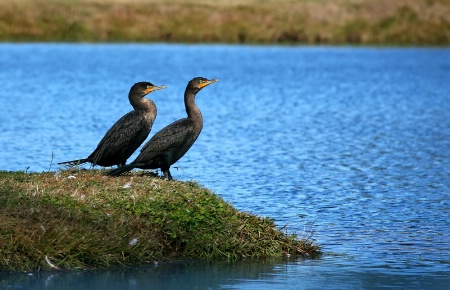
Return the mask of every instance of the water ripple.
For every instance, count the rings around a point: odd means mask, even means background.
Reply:
[[[161,45],[25,45],[0,44],[0,114],[2,149],[0,153],[0,169],[7,170],[47,171],[53,159],[52,170],[56,170],[54,163],[87,156],[110,126],[131,108],[126,97],[130,86],[137,81],[146,80],[167,86],[167,90],[150,95],[159,108],[153,132],[185,115],[182,96],[187,81],[195,76],[216,77],[221,81],[201,91],[196,98],[206,123],[197,142],[172,172],[173,177],[183,180],[197,180],[240,209],[275,218],[279,225],[303,235],[312,232],[327,254],[322,263],[323,270],[330,259],[342,267],[368,268],[388,273],[394,269],[407,270],[412,273],[449,270],[450,210],[450,86],[447,80],[450,66],[450,49],[379,49],[217,46]]]

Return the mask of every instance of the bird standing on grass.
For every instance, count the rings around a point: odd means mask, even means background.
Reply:
[[[66,164],[72,166],[90,162],[93,166],[98,165],[106,167],[116,165],[121,166],[125,165],[126,161],[133,153],[145,140],[149,134],[157,114],[157,110],[153,101],[143,97],[151,92],[165,88],[165,86],[156,86],[149,82],[138,82],[131,87],[128,98],[131,105],[133,106],[134,110],[121,117],[106,133],[97,146],[97,147],[87,158],[57,163],[60,164]]]
[[[140,153],[134,161],[127,165],[113,170],[107,174],[111,176],[117,176],[123,173],[131,170],[135,168],[146,169],[161,169],[166,180],[173,180],[170,171],[170,166],[179,160],[190,148],[199,136],[203,126],[203,118],[200,110],[195,103],[195,96],[200,90],[210,84],[217,82],[218,79],[209,80],[202,77],[196,77],[190,81],[187,85],[184,96],[184,101],[187,113],[187,117],[176,121],[159,131],[145,144]]]

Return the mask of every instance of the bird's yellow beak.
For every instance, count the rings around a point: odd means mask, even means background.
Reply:
[[[150,87],[145,90],[146,94],[147,94],[154,91],[162,89],[164,89],[167,87],[164,85],[160,86],[154,86]]]
[[[200,84],[199,85],[200,89],[201,88],[207,87],[206,86],[219,81],[219,79],[211,79],[213,80],[209,80],[204,82]]]

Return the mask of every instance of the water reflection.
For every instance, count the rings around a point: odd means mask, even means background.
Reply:
[[[44,289],[49,290],[58,289],[106,289],[110,290],[165,289],[320,289],[378,289],[386,286],[412,289],[419,288],[448,289],[448,276],[446,270],[430,275],[424,275],[419,271],[413,271],[405,272],[380,265],[378,269],[372,265],[367,268],[362,265],[358,267],[338,267],[333,263],[328,263],[331,257],[325,257],[321,261],[313,260],[291,260],[273,259],[262,261],[244,261],[233,263],[211,263],[195,261],[185,262],[162,263],[134,268],[92,271],[56,272],[48,272],[13,274],[0,273],[1,289]],[[345,259],[349,257],[340,257]]]
[[[260,279],[270,281],[269,277],[280,275],[284,262],[280,260],[256,261],[247,261],[236,263],[211,263],[195,261],[186,262],[159,263],[135,268],[95,271],[55,272],[23,273],[19,275],[13,274],[10,279],[6,274],[0,274],[2,282],[2,287],[7,288],[59,289],[180,289],[214,289],[236,285],[244,281]]]

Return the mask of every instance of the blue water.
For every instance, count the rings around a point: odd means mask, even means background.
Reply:
[[[163,263],[138,268],[103,271],[0,274],[0,288],[41,289],[76,289],[81,286],[99,289],[144,289],[153,287],[164,289],[366,289],[370,288],[421,289],[450,289],[450,48],[273,47],[210,45],[166,45],[16,44],[1,44],[0,52],[0,169],[35,172],[60,170],[56,163],[88,156],[106,131],[116,120],[131,109],[126,97],[133,82],[145,80],[168,88],[148,95],[158,106],[158,114],[151,135],[169,123],[185,115],[182,97],[187,81],[196,76],[221,79],[218,83],[208,86],[196,96],[204,117],[204,128],[196,143],[171,171],[175,179],[196,181],[212,190],[239,209],[274,218],[278,225],[307,238],[310,234],[323,247],[324,255],[318,260],[277,260],[261,262],[246,261],[234,264],[193,262]]]

